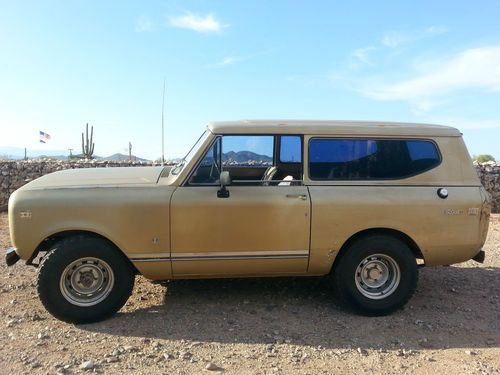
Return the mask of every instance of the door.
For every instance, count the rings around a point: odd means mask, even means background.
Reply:
[[[184,185],[176,189],[171,200],[171,252],[174,277],[240,276],[290,274],[306,273],[309,253],[310,219],[310,202],[308,189],[295,176],[287,175],[281,180],[273,180],[273,176],[287,174],[286,168],[276,163],[275,149],[277,136],[224,136],[214,142]],[[220,199],[217,194],[219,187],[218,177],[221,170],[229,170],[233,181],[227,188],[230,197]],[[301,163],[302,142],[297,152]]]

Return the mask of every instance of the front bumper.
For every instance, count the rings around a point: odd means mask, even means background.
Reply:
[[[16,248],[12,247],[11,247],[6,250],[6,254],[5,258],[6,260],[7,266],[11,266],[15,264],[20,258],[16,251]]]

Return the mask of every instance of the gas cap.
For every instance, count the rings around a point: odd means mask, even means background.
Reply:
[[[443,199],[445,199],[449,196],[447,195],[449,194],[447,189],[445,188],[439,188],[437,191],[438,196]]]

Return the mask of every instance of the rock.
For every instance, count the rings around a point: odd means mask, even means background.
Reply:
[[[94,362],[91,360],[90,360],[83,362],[79,367],[80,369],[87,370],[93,369],[95,366]]]
[[[41,367],[41,364],[39,362],[35,361],[30,364],[30,368],[33,369]]]
[[[365,356],[369,354],[368,353],[366,350],[359,347],[357,348],[357,352],[361,355]]]
[[[180,352],[179,355],[179,359],[187,360],[191,359],[192,355],[192,353],[188,352]]]
[[[172,354],[168,353],[164,353],[163,356],[166,360],[171,360],[175,358]]]
[[[119,358],[115,356],[111,356],[107,358],[106,361],[108,363],[114,363],[119,361]]]
[[[209,362],[205,367],[206,370],[211,371],[221,371],[224,370],[212,362]]]
[[[8,320],[6,323],[6,327],[9,328],[11,327],[16,323],[18,322],[14,319],[10,319],[12,320]]]
[[[43,319],[36,313],[35,312],[31,318],[32,321],[39,321]]]

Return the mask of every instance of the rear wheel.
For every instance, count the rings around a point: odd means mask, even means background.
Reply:
[[[418,271],[416,261],[410,249],[404,242],[392,237],[380,235],[373,235],[359,240],[350,245],[337,259],[331,275],[336,294],[343,302],[357,311],[365,315],[383,315],[388,314],[402,307],[410,299],[416,288],[418,277]]]
[[[126,302],[132,292],[135,276],[135,272],[126,258],[110,243],[97,237],[77,236],[62,241],[55,245],[43,259],[38,276],[38,294],[45,308],[55,317],[61,320],[72,323],[88,323],[103,320],[117,312]]]

